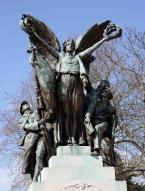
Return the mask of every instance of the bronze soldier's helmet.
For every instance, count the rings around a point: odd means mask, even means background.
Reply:
[[[24,100],[25,101],[22,101],[21,105],[20,103],[20,107],[19,111],[20,109],[20,114],[23,115],[25,110],[26,110],[31,107],[29,106],[28,102]],[[23,110],[23,105],[24,105],[27,104],[28,106],[24,109]]]

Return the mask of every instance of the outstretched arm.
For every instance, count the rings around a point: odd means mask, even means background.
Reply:
[[[37,38],[41,41],[48,50],[48,52],[49,50],[51,54],[57,59],[59,59],[61,55],[61,53],[54,48],[40,37],[37,33],[34,33]]]
[[[101,40],[100,41],[96,43],[92,46],[82,52],[79,53],[79,57],[82,58],[89,54],[90,54],[95,51],[98,47],[102,45],[103,43],[104,42],[108,39],[106,35],[105,37],[101,38],[103,39]]]

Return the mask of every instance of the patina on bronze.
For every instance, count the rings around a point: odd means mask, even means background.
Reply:
[[[86,115],[85,121],[88,120],[85,106],[86,101],[86,97],[84,93],[84,90],[88,91],[91,84],[89,78],[89,71],[90,63],[95,59],[92,53],[105,42],[120,37],[122,33],[122,31],[119,26],[113,24],[108,20],[102,23],[93,25],[83,34],[76,40],[70,39],[66,40],[63,44],[62,51],[61,50],[60,44],[56,36],[49,27],[47,27],[44,23],[29,15],[24,14],[20,22],[21,28],[29,35],[30,47],[28,51],[30,54],[30,62],[34,70],[37,89],[37,102],[38,112],[40,119],[44,119],[51,124],[55,123],[56,124],[54,136],[56,145],[66,145],[70,144],[75,145],[86,145],[86,136],[87,122],[84,126],[84,116]],[[48,140],[48,146],[45,147],[50,156],[54,154],[51,148],[55,145],[51,143],[50,139],[53,135],[48,134],[43,137]],[[106,131],[107,125],[104,124],[104,132]],[[100,148],[101,140],[98,144],[98,148]],[[95,131],[96,133],[98,128],[95,125]],[[104,104],[104,99],[102,102],[96,104]],[[94,125],[92,124],[92,128],[94,131]],[[44,125],[44,130],[45,129],[45,122]]]
[[[44,125],[46,124],[46,120],[44,118],[40,119],[38,114],[37,111],[33,112],[30,107],[27,101],[23,101],[20,106],[20,111],[21,115],[22,115],[19,123],[21,131],[23,136],[22,137],[20,147],[21,145],[24,149],[24,157],[23,166],[22,170],[24,174],[30,174],[33,181],[38,181],[38,176],[40,175],[40,171],[42,170],[44,166],[48,166],[48,160],[50,157],[48,154],[46,144],[48,144],[46,139],[44,139],[44,129]]]
[[[114,122],[114,117],[113,117],[116,113],[116,112],[115,108],[111,105],[110,101],[113,97],[112,93],[110,89],[110,84],[108,81],[104,80],[102,80],[99,86],[95,89],[91,88],[92,89],[88,92],[87,99],[87,105],[85,117],[85,124],[86,130],[90,137],[91,142],[91,150],[93,151],[95,150],[99,156],[100,152],[101,146],[101,143],[103,138],[108,137],[111,141],[112,137],[112,130]]]

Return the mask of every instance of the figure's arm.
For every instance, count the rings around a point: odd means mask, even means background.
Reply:
[[[90,136],[94,137],[95,133],[95,130],[92,125],[92,116],[94,113],[96,105],[95,101],[96,99],[94,101],[94,97],[93,99],[94,95],[92,93],[88,98],[87,108],[86,111],[84,121],[85,126],[86,130],[86,131]]]
[[[30,123],[24,119],[24,120],[19,122],[20,127],[21,131],[23,130],[27,132],[35,132],[41,129],[40,128],[38,121],[35,121]]]
[[[36,121],[31,123],[26,123],[24,127],[24,130],[27,131],[36,132],[40,130],[39,122]]]
[[[104,42],[109,38],[106,36],[101,39],[103,40],[101,40],[92,46],[82,52],[79,53],[79,57],[82,58],[89,54],[90,54],[96,50],[97,48],[103,44],[103,42]]]
[[[88,97],[87,107],[85,115],[86,117],[91,118],[93,113],[94,113],[96,106],[97,101],[96,92],[95,93],[93,89],[92,91]]]
[[[25,117],[26,118],[22,117],[19,122],[20,131],[23,132],[26,122],[27,124],[28,117],[29,116]]]
[[[80,78],[83,84],[84,88],[87,86],[88,82],[88,75],[85,68],[83,63],[79,56],[77,58],[79,62],[80,66]]]
[[[85,121],[90,122],[93,112],[94,113],[96,105],[96,100],[97,100],[96,96],[94,92],[93,92],[89,95],[88,100],[87,107],[85,115]]]
[[[45,124],[45,119],[42,119],[38,121],[39,120],[35,118],[34,121],[30,122],[32,123],[28,122],[27,116],[26,118],[21,119],[19,123],[21,132],[23,130],[27,132],[37,132],[41,130],[43,126],[44,122]]]
[[[19,122],[20,132],[20,138],[22,139],[25,135],[24,126],[26,122],[27,121],[23,119],[25,118],[21,118]]]
[[[44,129],[44,125],[46,121],[45,119],[40,119],[42,120],[31,122],[33,123],[26,123],[24,127],[24,130],[28,132],[38,132]]]
[[[54,48],[40,37],[37,33],[34,33],[35,35],[43,44],[48,50],[48,52],[49,50],[51,54],[57,59],[59,59],[61,55],[61,53]]]

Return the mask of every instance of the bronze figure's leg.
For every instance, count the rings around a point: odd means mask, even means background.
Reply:
[[[36,182],[38,181],[38,176],[39,176],[41,171],[43,168],[43,159],[45,152],[45,147],[43,137],[41,137],[37,145],[36,156],[36,161],[34,173],[33,181],[37,181]]]
[[[98,155],[100,153],[101,145],[103,134],[106,130],[108,125],[108,123],[107,122],[103,122],[95,126],[95,129],[97,133],[95,138],[94,141],[94,150],[98,152]]]

